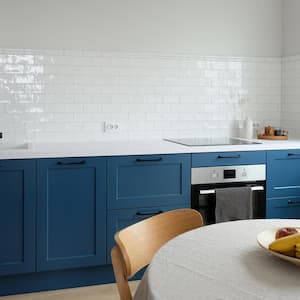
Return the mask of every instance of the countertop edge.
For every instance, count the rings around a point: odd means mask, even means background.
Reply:
[[[86,143],[53,143],[32,145],[27,149],[22,149],[0,150],[0,160],[17,159],[30,159],[47,158],[70,157],[103,157],[120,156],[143,155],[183,154],[220,152],[243,151],[264,151],[279,150],[300,149],[300,140],[286,141],[258,141],[262,144],[244,145],[233,145],[211,146],[186,146],[162,140],[141,140],[137,141],[120,141],[108,142]]]

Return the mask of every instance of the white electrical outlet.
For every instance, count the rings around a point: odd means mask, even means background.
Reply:
[[[254,121],[253,124],[253,128],[255,129],[259,129],[261,125],[262,124],[258,121]]]
[[[115,122],[104,122],[104,132],[110,133],[111,132],[119,132],[120,130],[120,124]]]

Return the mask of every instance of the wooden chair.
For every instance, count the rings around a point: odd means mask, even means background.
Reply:
[[[111,254],[114,272],[121,300],[132,300],[132,295],[128,283],[128,279],[135,275],[137,272],[150,263],[154,255],[159,248],[174,237],[188,231],[203,226],[203,220],[201,214],[195,210],[191,209],[179,209],[160,214],[147,219],[130,226],[118,232],[115,236],[116,246],[113,247]]]

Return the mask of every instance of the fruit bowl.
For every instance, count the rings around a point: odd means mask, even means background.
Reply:
[[[265,250],[271,254],[280,258],[284,260],[288,261],[297,265],[300,266],[300,259],[298,258],[292,257],[278,253],[279,252],[271,251],[269,248],[270,243],[272,243],[275,239],[276,232],[281,228],[271,228],[273,229],[268,229],[262,232],[257,235],[257,241],[260,246]],[[300,232],[300,228],[295,228],[299,231],[297,232]]]

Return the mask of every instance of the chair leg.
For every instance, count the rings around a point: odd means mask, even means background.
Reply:
[[[111,255],[114,273],[120,297],[120,300],[132,300],[132,296],[128,282],[128,281],[125,274],[124,263],[123,258],[119,249],[118,246],[114,246],[112,250],[111,251]]]

